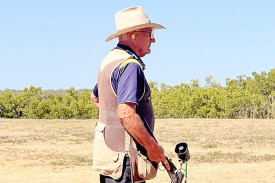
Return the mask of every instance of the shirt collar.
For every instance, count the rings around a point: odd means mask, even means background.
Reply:
[[[118,42],[117,47],[114,48],[117,49],[121,49],[125,51],[131,55],[131,58],[134,58],[140,62],[141,65],[142,63],[143,69],[144,71],[145,69],[145,65],[139,56],[129,47],[123,44],[119,43]]]

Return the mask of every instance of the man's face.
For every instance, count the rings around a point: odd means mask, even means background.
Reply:
[[[135,44],[137,54],[141,57],[145,56],[146,54],[150,54],[151,50],[150,51],[151,43],[156,41],[154,39],[152,30],[149,28],[144,28],[146,29],[142,29],[134,31],[135,37],[135,41],[134,46]]]

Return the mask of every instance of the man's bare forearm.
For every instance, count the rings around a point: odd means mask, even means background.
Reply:
[[[140,117],[136,112],[136,104],[130,103],[127,103],[123,104],[119,104],[117,110],[118,116],[128,133],[133,136],[133,138],[147,150],[147,154],[150,160],[154,161],[158,163],[161,161],[165,165],[167,169],[171,169],[170,168],[169,164],[164,154],[164,150],[163,149],[157,142],[154,137],[150,135],[143,123],[143,122]]]
[[[157,146],[157,143],[153,137],[149,134],[142,121],[140,117],[135,111],[135,104],[120,104],[118,107],[118,115],[121,121],[125,128],[128,132],[130,134],[134,137],[137,142],[141,144],[144,148],[148,150],[151,148],[154,148],[151,146]]]

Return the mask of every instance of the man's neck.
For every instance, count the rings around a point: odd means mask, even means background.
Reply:
[[[137,55],[135,51],[129,46],[128,45],[121,42],[120,41],[117,45],[117,47],[118,47],[128,52],[132,55],[133,54]]]
[[[125,51],[134,57],[143,65],[143,69],[145,69],[145,65],[141,59],[129,46],[124,44],[121,42],[118,43],[116,48],[125,50]]]

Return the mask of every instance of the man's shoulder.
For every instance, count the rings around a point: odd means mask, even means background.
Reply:
[[[102,71],[104,67],[114,61],[121,60],[121,61],[126,60],[131,56],[130,54],[122,50],[118,49],[115,49],[111,50],[103,60],[100,67],[101,68],[101,72]]]
[[[142,70],[143,66],[142,65],[137,59],[133,58],[130,58],[125,60],[120,64],[119,68],[122,68],[128,65],[129,64],[133,65],[134,66],[139,66]]]

